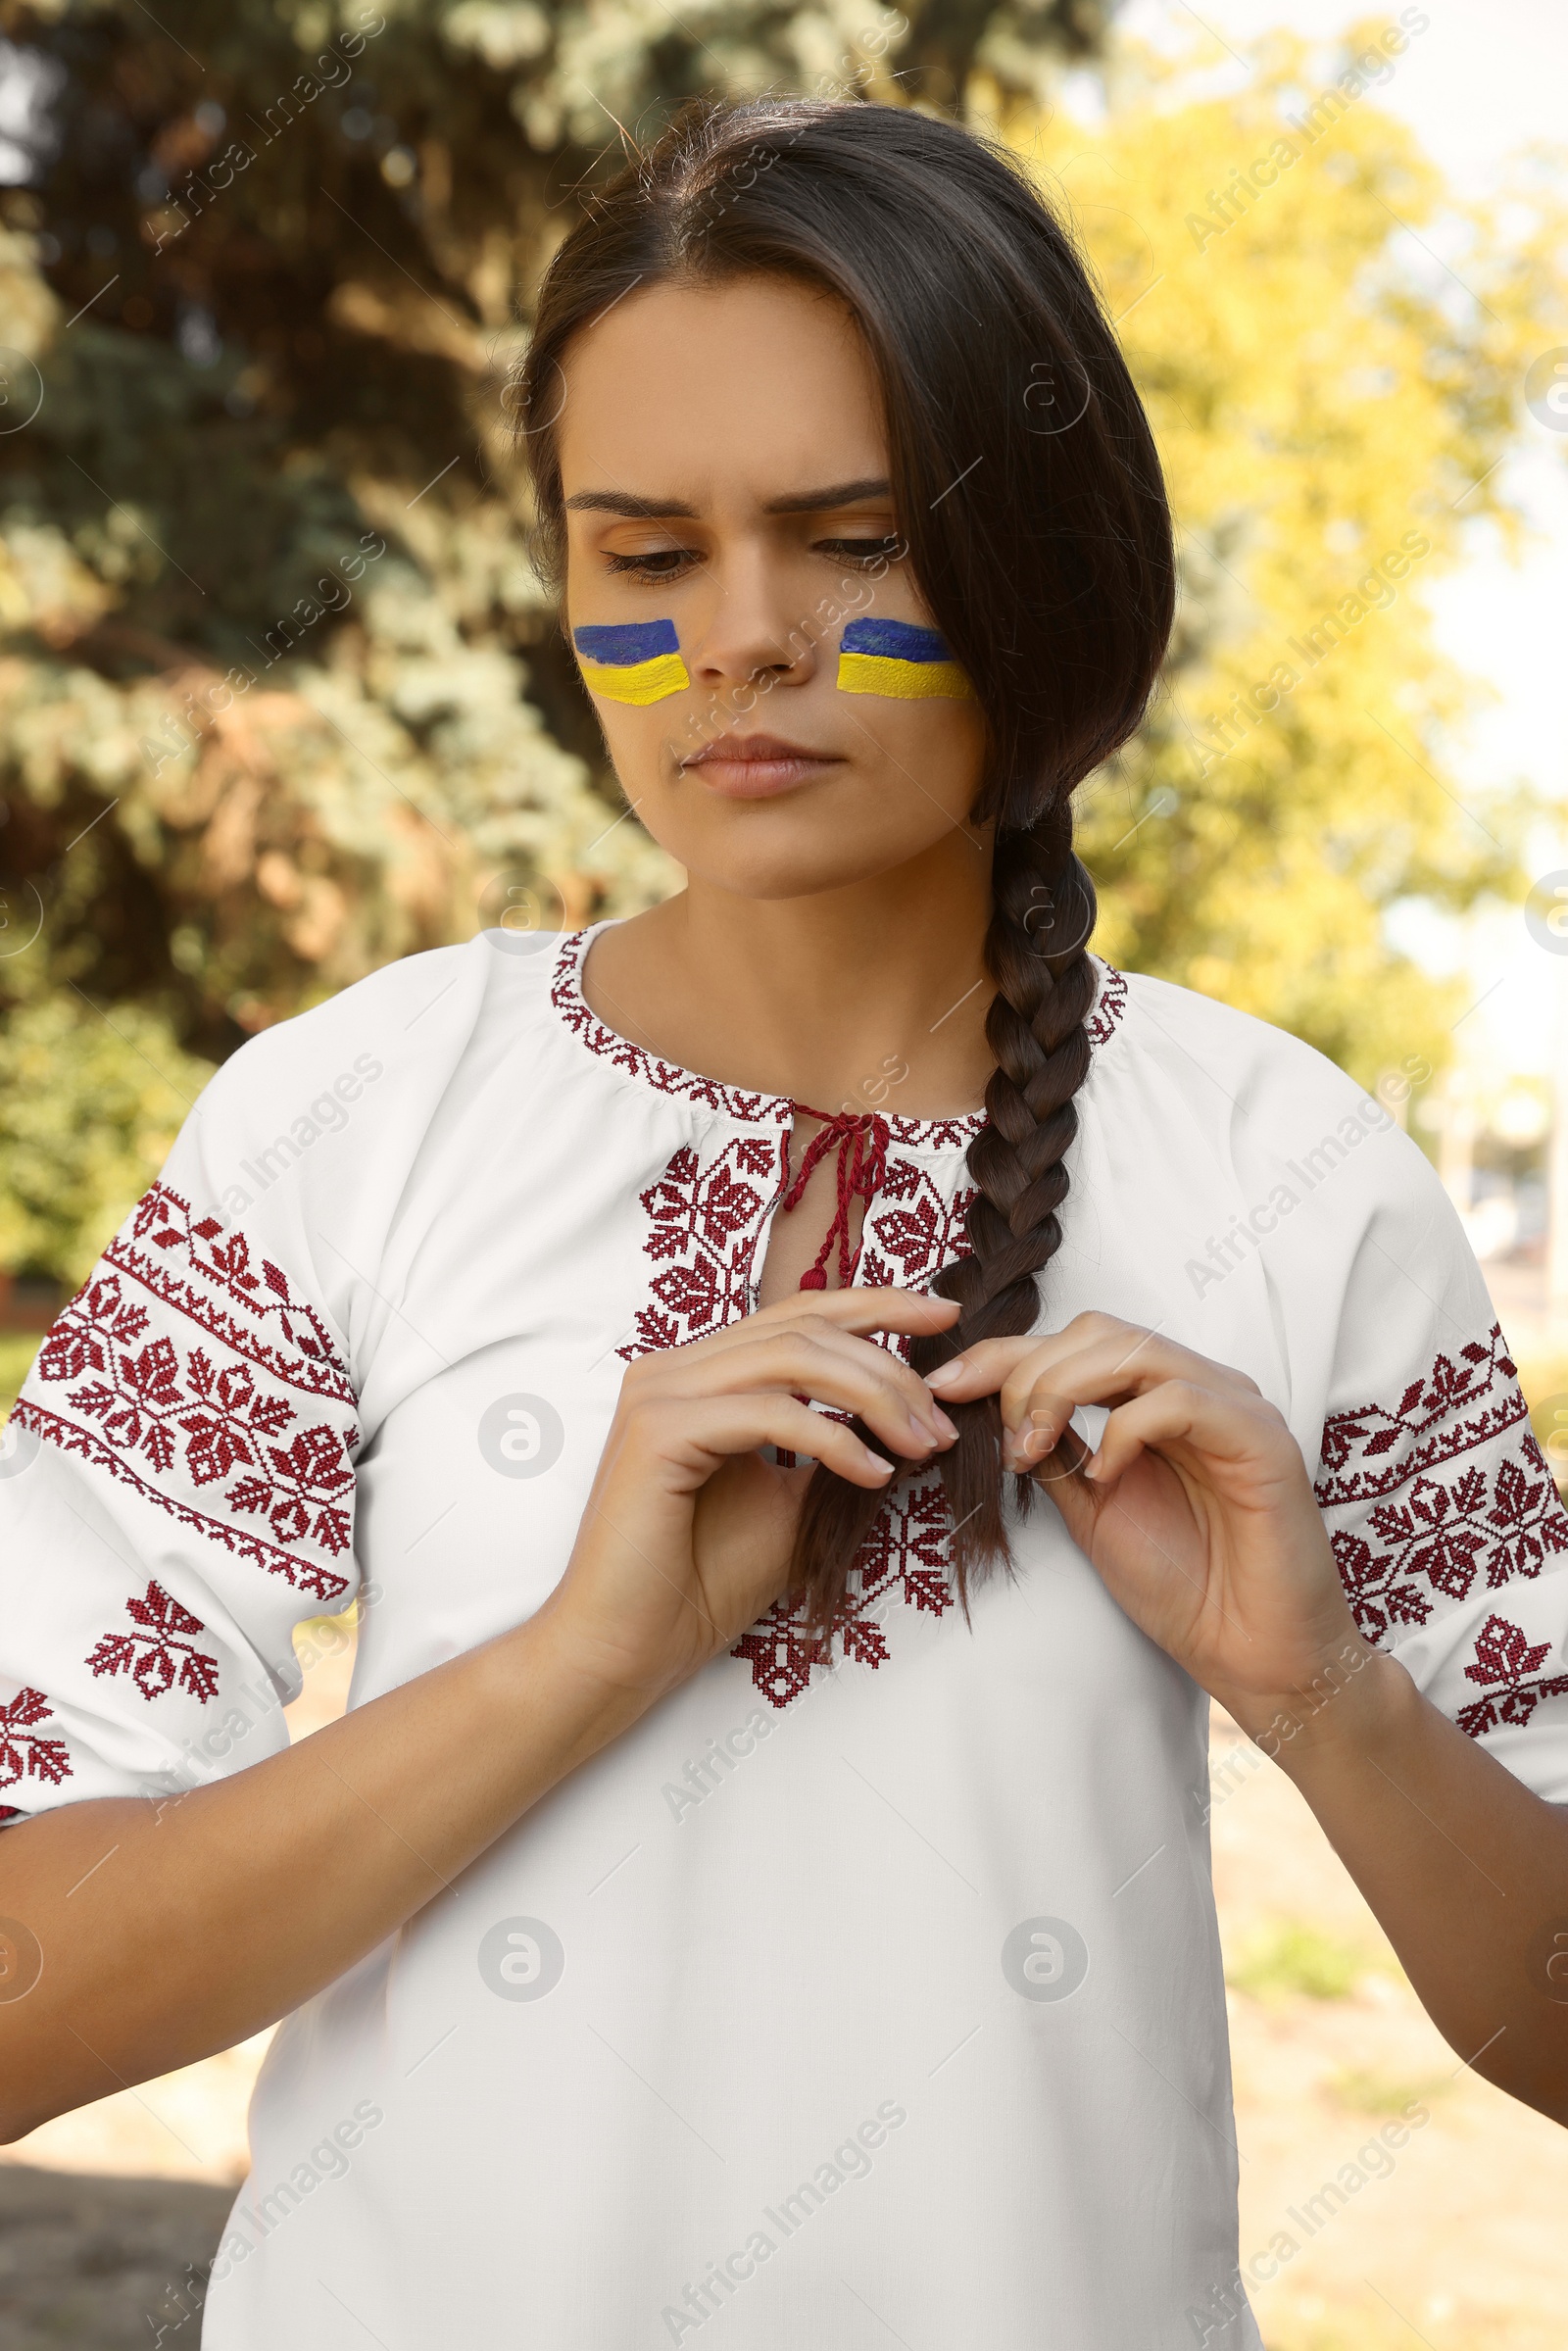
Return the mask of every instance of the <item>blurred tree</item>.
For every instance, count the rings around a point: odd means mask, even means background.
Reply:
[[[1238,93],[1118,52],[1102,121],[1049,115],[1064,65],[1099,57],[1115,0],[929,0],[901,14],[875,0],[694,0],[674,14],[660,0],[408,0],[383,14],[336,0],[0,0],[0,1267],[73,1274],[151,1172],[182,1095],[244,1036],[404,952],[468,934],[514,886],[547,926],[643,905],[674,876],[622,808],[548,603],[524,560],[521,492],[501,394],[541,270],[588,183],[693,90],[793,88],[962,107],[1025,147],[1077,218],[1152,406],[1184,529],[1185,594],[1168,693],[1147,736],[1089,790],[1086,843],[1103,887],[1107,951],[1282,1020],[1363,1075],[1441,1049],[1444,1000],[1388,945],[1383,910],[1411,895],[1462,904],[1507,868],[1505,814],[1455,810],[1443,756],[1464,690],[1433,649],[1420,597],[1473,516],[1493,513],[1521,372],[1561,294],[1560,219],[1534,189],[1529,212],[1461,215],[1375,95],[1390,71],[1275,43]],[[1465,233],[1447,276],[1416,243]]]
[[[1528,162],[1493,205],[1460,206],[1406,131],[1375,100],[1430,20],[1415,7],[1353,30],[1328,50],[1281,35],[1254,46],[1245,86],[1215,98],[1212,50],[1171,61],[1121,51],[1107,111],[1096,122],[1042,116],[998,90],[977,89],[981,111],[1028,157],[1094,260],[1155,427],[1181,534],[1183,592],[1164,692],[1145,732],[1084,793],[1082,847],[1101,888],[1100,948],[1113,958],[1212,994],[1302,1035],[1369,1085],[1387,1071],[1417,1080],[1446,1059],[1465,996],[1434,983],[1396,950],[1388,911],[1414,899],[1456,909],[1514,882],[1529,796],[1506,784],[1480,800],[1454,782],[1448,756],[1476,690],[1436,647],[1423,590],[1453,563],[1480,516],[1514,534],[1497,468],[1522,425],[1521,380],[1532,358],[1560,339],[1568,246],[1560,178]],[[1072,386],[1041,386],[1041,429],[1071,420]]]
[[[154,1170],[178,1096],[246,1035],[405,952],[469,934],[514,889],[546,925],[634,908],[671,886],[672,869],[620,809],[586,702],[522,548],[519,479],[500,396],[542,268],[573,216],[576,189],[620,160],[623,124],[645,130],[693,91],[790,88],[961,104],[972,73],[1038,103],[1053,66],[1097,52],[1113,0],[923,0],[905,16],[875,0],[692,0],[676,16],[659,0],[405,0],[382,14],[346,0],[0,0],[0,1268],[74,1274]]]

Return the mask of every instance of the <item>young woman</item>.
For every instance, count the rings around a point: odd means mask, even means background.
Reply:
[[[285,2020],[255,2096],[252,2170],[217,2259],[203,2340],[221,2351],[467,2344],[987,2345],[993,2351],[1258,2344],[1239,2267],[1224,2003],[1204,1826],[1209,1693],[1290,1772],[1363,1888],[1455,2053],[1543,2111],[1568,2117],[1558,1943],[1568,1949],[1568,1534],[1477,1270],[1420,1152],[1331,1065],[1252,1019],[1092,957],[1093,890],[1071,851],[1070,793],[1137,725],[1165,645],[1174,570],[1158,465],[1137,398],[1072,245],[1004,157],[914,112],[773,104],[687,119],[593,204],[551,269],[517,403],[570,632],[628,803],[690,879],[649,914],[561,939],[506,930],[397,965],[247,1047],[211,1085],[165,1173],[47,1340],[12,1424],[0,1624],[4,2120],[9,2133]],[[278,1708],[298,1684],[290,1628],[358,1594],[366,1610],[350,1714],[291,1749]]]

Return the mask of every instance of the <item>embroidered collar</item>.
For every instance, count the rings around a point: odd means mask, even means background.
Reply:
[[[796,1107],[788,1098],[737,1088],[664,1060],[604,1024],[593,1011],[582,993],[582,971],[589,947],[607,923],[601,922],[562,937],[555,960],[550,1002],[559,1016],[584,1048],[657,1093],[693,1102],[740,1124],[786,1128],[792,1124]],[[906,1149],[930,1151],[964,1150],[985,1125],[984,1111],[938,1119],[919,1119],[882,1113],[890,1140]],[[1126,979],[1110,965],[1099,963],[1100,989],[1088,1025],[1092,1047],[1106,1044],[1121,1019],[1127,998]]]

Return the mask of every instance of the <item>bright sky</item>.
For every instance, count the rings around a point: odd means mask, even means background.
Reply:
[[[1500,479],[1539,536],[1525,562],[1515,566],[1500,554],[1487,525],[1478,525],[1469,563],[1430,594],[1441,642],[1460,664],[1490,681],[1500,698],[1454,752],[1453,765],[1480,786],[1525,777],[1564,806],[1561,839],[1546,831],[1538,847],[1538,869],[1568,868],[1568,731],[1563,722],[1564,618],[1568,612],[1568,437],[1534,423],[1521,399],[1522,446]],[[1537,140],[1568,147],[1568,7],[1563,0],[1422,0],[1431,24],[1400,58],[1396,73],[1364,102],[1403,118],[1461,193],[1485,193],[1506,157]],[[1484,1001],[1459,1032],[1466,1056],[1493,1068],[1538,1070],[1546,1066],[1559,981],[1568,989],[1568,957],[1548,959],[1530,942],[1513,910],[1468,924],[1463,938],[1438,924],[1402,934],[1411,949],[1442,969],[1466,964]],[[1328,39],[1354,23],[1396,21],[1402,0],[1381,11],[1372,0],[1201,0],[1199,13],[1180,0],[1131,0],[1117,22],[1125,31],[1162,47],[1206,29],[1238,45],[1277,26]],[[1568,347],[1567,310],[1560,339]]]

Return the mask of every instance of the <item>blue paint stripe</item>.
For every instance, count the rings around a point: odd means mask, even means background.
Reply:
[[[655,658],[680,651],[674,621],[662,618],[642,622],[587,625],[575,629],[573,633],[576,650],[590,660],[612,666],[630,666]]]
[[[841,652],[866,654],[923,663],[947,662],[954,658],[939,631],[888,618],[869,617],[851,621],[843,631]]]

